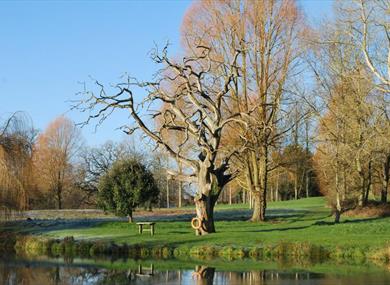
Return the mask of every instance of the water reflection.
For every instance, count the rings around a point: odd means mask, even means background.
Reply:
[[[58,263],[58,260],[30,261],[22,260],[0,262],[0,284],[13,285],[79,284],[140,284],[144,285],[153,284],[184,284],[205,285],[218,284],[222,285],[239,284],[251,285],[258,284],[276,285],[295,284],[312,284],[316,285],[335,284],[345,285],[356,284],[390,284],[390,275],[386,270],[375,274],[364,272],[351,275],[344,275],[328,273],[314,273],[309,271],[278,269],[239,270],[221,271],[216,267],[204,265],[189,265],[188,269],[166,270],[161,268],[179,266],[175,263],[166,267],[163,262],[158,264],[132,261],[127,263],[126,262],[101,264],[97,265],[93,261],[74,264]],[[183,264],[179,264],[182,269]]]
[[[198,266],[192,275],[194,277],[194,284],[198,285],[221,284],[244,284],[251,285],[260,284],[258,285],[267,284],[305,284],[301,281],[310,281],[306,284],[318,284],[313,281],[316,280],[326,279],[325,275],[306,272],[289,272],[268,270],[241,272],[216,272],[214,268],[202,266]]]
[[[215,268],[211,267],[203,266],[196,266],[195,270],[192,274],[193,278],[195,281],[197,285],[206,285],[213,284],[213,282],[215,274]]]

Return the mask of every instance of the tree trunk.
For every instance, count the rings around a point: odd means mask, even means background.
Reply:
[[[366,189],[364,199],[363,204],[366,205],[368,204],[368,200],[369,194],[371,188],[372,180],[372,162],[370,159],[368,166],[368,176],[366,185]]]
[[[276,185],[275,190],[275,201],[279,201],[280,200],[279,193],[279,172],[278,174],[279,170],[277,173]]]
[[[279,199],[278,188],[275,188],[274,199],[275,201],[279,201]]]
[[[366,180],[364,176],[364,175],[361,174],[360,181],[361,179],[361,187],[360,194],[358,198],[358,206],[362,207],[366,206],[365,196],[366,192]]]
[[[62,209],[62,189],[61,176],[61,172],[58,172],[58,179],[56,192],[57,196],[57,207],[59,210]]]
[[[267,186],[267,179],[268,175],[267,171],[263,171],[265,172],[262,172],[262,176],[260,179],[260,185],[254,186],[255,190],[251,193],[253,193],[254,200],[253,207],[253,211],[251,219],[252,222],[258,222],[265,221],[265,212],[267,204],[266,198]]]
[[[268,150],[267,146],[262,146],[262,151],[260,160],[258,165],[254,165],[259,169],[253,173],[259,175],[253,177],[255,190],[253,194],[255,198],[253,208],[254,208],[251,220],[254,222],[265,221],[265,212],[267,204],[267,198],[266,193],[267,195],[268,173]]]
[[[181,208],[182,206],[182,195],[183,185],[182,181],[179,181],[178,190],[179,193],[178,194],[179,198],[178,196],[178,207]],[[182,167],[180,162],[178,162],[179,168],[179,173],[182,174]]]
[[[306,168],[305,173],[305,186],[306,198],[310,197],[309,196],[309,172]]]
[[[232,189],[230,184],[229,187],[229,205],[232,205]]]
[[[253,222],[258,222],[265,221],[265,208],[262,197],[261,192],[262,191],[257,191],[253,193],[254,199],[253,211],[252,216],[250,220]]]
[[[214,212],[214,208],[217,198],[212,195],[207,196],[203,194],[200,198],[196,196],[194,200],[195,202],[197,218],[199,218],[201,222],[201,226],[197,233],[200,235],[205,235],[211,233],[215,233],[214,218],[213,214]]]
[[[309,134],[309,121],[307,118],[304,120],[305,126],[305,144],[306,159],[307,161],[309,157],[309,145],[310,141]],[[309,178],[310,171],[307,166],[307,162],[306,160],[305,166],[306,164],[305,171],[305,182],[306,198],[310,197],[309,196],[309,190],[310,182]]]
[[[385,163],[383,165],[383,177],[382,181],[381,198],[381,202],[383,203],[387,203],[387,199],[388,189],[390,174],[390,155],[387,155]]]
[[[339,223],[340,221],[341,214],[340,210],[337,210],[336,208],[335,215],[335,223]]]
[[[169,192],[169,180],[167,177],[166,184],[166,208],[170,208],[169,199],[169,195],[170,197]]]
[[[180,180],[179,183],[178,188],[179,192],[178,203],[178,207],[181,208],[182,206],[182,183]]]
[[[389,182],[389,175],[386,175],[388,176],[384,178],[382,182],[381,197],[381,202],[383,203],[387,203],[388,188]]]
[[[133,212],[134,211],[130,210],[127,217],[128,217],[128,221],[129,223],[133,223]]]
[[[338,191],[336,194],[336,204],[335,219],[335,223],[339,223],[340,221],[341,214],[342,208],[341,209],[340,195]]]
[[[58,186],[57,193],[57,207],[60,211],[62,208],[62,198],[60,186]]]
[[[360,193],[358,199],[358,206],[362,207],[366,205],[364,205],[365,189],[365,179],[364,174],[362,170],[362,168],[359,157],[357,155],[356,160],[356,164],[358,174],[359,172],[360,184],[360,188],[361,186]]]
[[[335,218],[335,223],[339,223],[340,222],[340,218],[342,209],[341,205],[339,189],[339,180],[338,173],[336,170],[335,177],[336,197],[336,201]],[[338,166],[338,162],[336,165]],[[337,166],[336,169],[338,169]]]
[[[294,197],[296,201],[298,198],[298,175],[297,170],[296,170],[294,182]]]
[[[265,215],[267,204],[266,191],[266,187],[265,187],[262,194],[261,199],[262,199],[261,206],[260,219],[261,221],[265,221],[266,219]]]

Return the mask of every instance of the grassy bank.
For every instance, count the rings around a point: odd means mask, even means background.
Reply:
[[[216,215],[217,219],[216,225],[217,233],[205,236],[195,236],[189,224],[191,215],[186,214],[180,215],[180,209],[173,215],[161,217],[157,214],[153,217],[143,217],[138,220],[157,220],[156,235],[151,237],[147,232],[139,236],[137,225],[119,221],[101,221],[94,223],[65,223],[54,226],[43,223],[28,222],[9,224],[2,227],[2,232],[12,233],[19,237],[18,246],[20,250],[34,251],[34,248],[48,250],[56,254],[63,254],[67,251],[83,255],[112,254],[121,253],[144,257],[157,256],[167,257],[177,256],[216,257],[239,258],[248,257],[259,258],[281,256],[289,256],[317,258],[354,259],[377,259],[389,261],[390,257],[390,218],[368,218],[350,217],[339,224],[335,225],[323,198],[311,198],[294,201],[271,203],[267,213],[269,218],[266,223],[254,223],[246,222],[251,212],[243,207],[235,206],[231,208],[225,205],[218,206]],[[28,247],[28,241],[20,238],[21,234],[33,236]],[[42,241],[41,245],[33,245],[36,240]],[[66,243],[73,245],[67,247]]]

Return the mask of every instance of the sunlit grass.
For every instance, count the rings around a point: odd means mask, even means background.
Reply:
[[[205,236],[195,236],[188,221],[159,221],[156,225],[156,235],[150,236],[147,232],[139,236],[137,225],[124,222],[105,222],[88,227],[78,228],[72,228],[42,232],[41,234],[52,237],[58,237],[73,236],[78,239],[113,241],[117,243],[140,244],[154,246],[159,245],[180,246],[184,245],[191,246],[204,244],[222,246],[234,245],[244,247],[249,247],[273,244],[280,242],[306,242],[327,247],[344,246],[361,248],[368,247],[381,247],[388,243],[390,235],[390,218],[367,219],[349,218],[338,225],[332,224],[333,218],[330,214],[330,209],[325,206],[324,198],[310,198],[294,201],[270,203],[268,212],[269,220],[264,223],[252,223],[248,221],[250,211],[245,211],[245,205],[229,207],[228,205],[218,205],[217,209],[219,216],[216,225],[217,233]],[[235,215],[241,220],[225,221]]]

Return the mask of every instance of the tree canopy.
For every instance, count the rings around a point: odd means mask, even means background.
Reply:
[[[147,204],[156,203],[159,194],[159,190],[156,184],[152,174],[143,164],[133,159],[125,160],[117,161],[106,174],[103,175],[100,179],[98,187],[99,194],[98,195],[99,206],[105,210],[114,212],[117,216],[128,216],[130,221],[132,221],[133,210],[138,206],[142,204]]]

